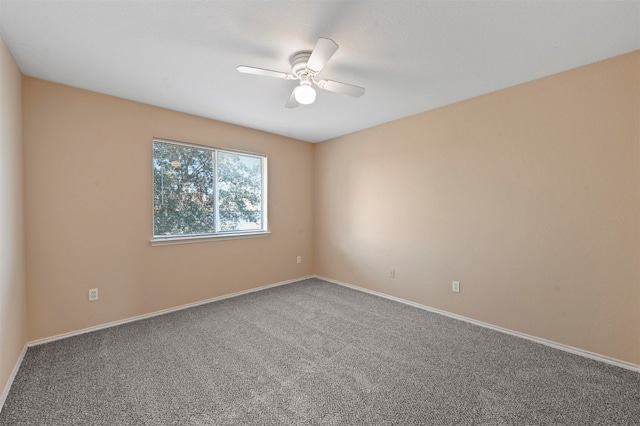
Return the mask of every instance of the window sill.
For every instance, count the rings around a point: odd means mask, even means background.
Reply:
[[[170,237],[157,237],[150,240],[150,246],[170,245],[183,244],[198,243],[212,241],[230,240],[237,239],[257,238],[268,237],[271,233],[267,231],[261,231],[257,232],[249,232],[233,234],[206,235],[200,236]]]

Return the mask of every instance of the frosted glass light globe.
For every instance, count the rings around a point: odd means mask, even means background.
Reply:
[[[297,102],[304,105],[310,104],[314,102],[316,98],[316,91],[309,85],[304,84],[295,88],[294,92],[294,96]]]

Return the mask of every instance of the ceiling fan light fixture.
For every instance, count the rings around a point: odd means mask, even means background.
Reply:
[[[306,105],[314,103],[316,99],[316,91],[314,85],[323,90],[355,97],[361,97],[366,90],[362,87],[331,80],[320,80],[316,79],[327,63],[338,49],[338,44],[333,40],[320,37],[313,51],[300,51],[291,56],[289,60],[291,64],[291,73],[282,72],[242,65],[237,67],[238,72],[249,74],[272,77],[288,80],[299,80],[300,84],[294,88],[284,106],[288,108],[295,108],[301,105]]]
[[[316,91],[311,85],[302,83],[301,85],[295,88],[294,93],[295,100],[300,104],[305,105],[311,104],[315,101],[316,97]]]

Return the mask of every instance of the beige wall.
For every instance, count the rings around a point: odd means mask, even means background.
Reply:
[[[3,390],[26,342],[26,293],[24,251],[23,212],[22,145],[21,74],[1,36],[0,38],[0,394]]]
[[[312,198],[313,148],[311,144],[26,77],[23,84],[24,120],[26,228],[29,323],[29,340],[38,339],[247,289],[306,276],[312,273]],[[269,163],[269,203],[270,237],[151,247],[148,242],[152,236],[152,140],[153,136],[188,142],[267,154]],[[99,287],[100,300],[96,302],[87,302],[88,288]],[[303,264],[296,264],[296,255],[302,255]]]
[[[317,274],[632,363],[640,364],[640,52],[625,55],[315,145],[315,270]],[[451,280],[460,280],[461,293],[451,292]],[[389,269],[396,269],[396,279],[388,278]]]
[[[30,341],[314,273],[639,365],[640,356],[640,53],[629,54],[315,145],[25,77],[23,88],[27,270]],[[151,247],[151,137],[266,153],[269,157],[269,190],[271,237],[168,246]],[[98,286],[101,300],[89,304],[86,290]],[[461,280],[461,294],[451,293],[451,280]],[[389,269],[396,269],[396,279],[388,278]],[[302,265],[294,263],[297,255],[304,256]]]

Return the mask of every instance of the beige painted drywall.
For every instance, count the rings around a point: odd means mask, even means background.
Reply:
[[[29,339],[38,339],[200,300],[315,273],[636,364],[640,363],[640,161],[639,52],[630,54],[318,144],[310,144],[25,77],[23,84],[29,326]],[[152,136],[269,154],[271,238],[151,247],[151,140]],[[98,286],[101,300],[89,304],[86,290]],[[453,279],[461,281],[461,294],[449,291]],[[303,265],[294,264],[296,255],[303,255]],[[388,278],[389,269],[396,269],[396,279]]]
[[[320,275],[624,361],[640,365],[640,52],[628,54],[315,145],[315,272]],[[460,280],[461,293],[451,292],[451,280]],[[391,268],[396,270],[395,280],[388,277]]]
[[[21,88],[22,76],[4,41],[0,35],[0,394],[4,390],[27,340],[26,327],[27,316],[24,247],[23,210]]]
[[[313,147],[308,143],[26,77],[23,86],[25,164],[26,248],[30,340],[39,339],[252,288],[306,276],[312,273],[312,199]],[[149,243],[152,233],[152,140],[154,136],[173,140],[267,154],[268,160],[270,237],[151,247]],[[87,294],[89,288],[99,288],[99,301],[87,302]],[[297,255],[302,256],[302,264],[295,263]]]

